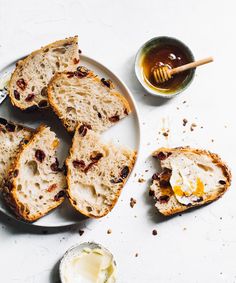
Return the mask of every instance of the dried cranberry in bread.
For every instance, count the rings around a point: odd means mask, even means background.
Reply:
[[[9,94],[12,104],[21,109],[22,110],[31,110],[48,107],[47,86],[50,80],[56,72],[69,71],[75,71],[79,63],[78,44],[78,37],[74,36],[63,40],[57,41],[42,48],[32,53],[22,60],[18,62],[9,82]]]
[[[64,200],[66,185],[66,179],[63,173],[58,166],[58,161],[56,157],[56,149],[60,141],[56,137],[55,133],[45,126],[40,126],[27,144],[23,145],[16,158],[15,162],[9,171],[8,178],[5,182],[3,190],[3,195],[10,208],[21,218],[26,221],[32,222],[43,216],[53,209],[60,205]]]
[[[102,132],[110,127],[129,114],[131,111],[130,107],[127,101],[114,87],[111,81],[100,78],[91,71],[84,67],[78,67],[76,72],[69,72],[59,73],[55,75],[49,84],[48,91],[49,102],[55,112],[62,121],[64,125],[69,132],[74,132],[78,123],[89,125],[95,132]]]
[[[182,147],[178,148],[161,148],[153,153],[153,157],[157,158],[160,162],[162,170],[159,172],[153,175],[153,181],[150,190],[150,195],[152,195],[156,201],[156,206],[160,213],[164,215],[170,215],[184,211],[192,207],[200,206],[213,201],[222,196],[229,187],[231,183],[231,173],[226,164],[222,161],[218,155],[204,150],[194,149],[187,147]]]
[[[109,213],[116,203],[132,169],[136,158],[136,152],[123,148],[118,148],[111,144],[105,144],[100,141],[100,136],[85,125],[79,125],[76,130],[74,135],[72,147],[70,151],[70,154],[66,161],[67,170],[68,196],[71,203],[74,208],[86,216],[97,218],[102,217]]]

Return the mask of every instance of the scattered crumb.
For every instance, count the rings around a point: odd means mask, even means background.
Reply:
[[[182,229],[185,231],[188,229],[185,227]]]
[[[111,234],[112,232],[111,228],[110,230],[109,228],[107,231],[107,234]]]
[[[184,104],[187,102],[185,101],[181,102]]]
[[[130,200],[130,206],[132,209],[137,202],[136,199],[132,198]]]
[[[214,139],[211,139],[212,144],[214,141]]]
[[[134,176],[135,178],[137,175],[137,173],[135,173]]]
[[[187,126],[185,125],[189,122],[188,121],[185,117],[183,120],[183,126]]]
[[[147,145],[148,146],[152,143],[148,142]]]
[[[198,126],[194,123],[192,123],[190,129],[192,131],[194,131],[194,128]]]
[[[168,135],[169,135],[167,131],[162,133],[164,135],[162,136],[168,137]]]
[[[81,229],[78,231],[80,236],[82,236],[84,234],[84,230]]]
[[[199,127],[202,129],[203,129],[203,126]]]
[[[137,254],[136,252],[135,257],[138,257],[138,253]]]
[[[177,110],[179,110],[179,107],[176,107]]]
[[[156,236],[157,234],[157,230],[154,229],[152,232],[152,235]]]
[[[140,183],[144,183],[146,180],[142,178],[139,178],[138,181]]]
[[[150,170],[146,169],[145,172],[148,172]]]

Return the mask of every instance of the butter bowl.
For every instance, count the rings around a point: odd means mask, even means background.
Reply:
[[[70,248],[64,255],[60,261],[59,270],[60,279],[62,283],[101,283],[105,282],[110,283],[116,283],[116,276],[117,272],[116,263],[112,254],[110,251],[101,245],[94,242],[83,242],[85,243],[75,245]]]
[[[135,73],[138,80],[146,91],[150,94],[154,96],[166,98],[172,98],[184,91],[192,82],[195,74],[195,68],[180,74],[175,75],[173,78],[163,84],[156,84],[152,75],[153,68],[160,67],[164,65],[168,66],[170,68],[174,68],[194,61],[194,56],[191,50],[182,42],[176,38],[163,36],[152,38],[141,46],[136,55],[135,62]]]

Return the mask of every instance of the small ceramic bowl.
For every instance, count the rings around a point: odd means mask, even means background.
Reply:
[[[60,261],[59,270],[60,279],[62,283],[66,283],[69,282],[66,278],[65,274],[66,266],[68,266],[69,263],[70,265],[71,260],[77,256],[78,256],[86,249],[94,250],[98,249],[102,251],[111,257],[112,263],[114,270],[113,275],[109,282],[114,283],[116,282],[116,271],[117,273],[116,267],[116,263],[113,256],[110,251],[101,245],[94,242],[83,242],[85,243],[75,245],[73,246],[68,250],[66,252]],[[72,282],[77,282],[76,280]]]
[[[137,53],[135,61],[135,71],[137,78],[141,84],[147,92],[154,96],[166,98],[172,98],[184,91],[191,83],[194,77],[195,71],[195,69],[190,69],[189,74],[186,78],[179,86],[179,87],[173,90],[167,92],[161,88],[153,87],[150,86],[146,81],[143,74],[142,63],[143,58],[144,56],[150,49],[161,46],[170,45],[175,46],[181,49],[185,54],[188,59],[189,63],[190,62],[194,61],[194,57],[193,54],[189,48],[182,42],[175,38],[163,36],[159,37],[157,37],[153,38],[148,41],[142,46],[141,47]]]

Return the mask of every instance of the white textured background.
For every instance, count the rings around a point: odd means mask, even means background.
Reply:
[[[100,61],[112,70],[126,82],[138,104],[141,115],[143,144],[138,166],[136,170],[137,176],[130,180],[114,210],[106,217],[100,221],[91,220],[69,230],[49,230],[47,234],[43,234],[41,229],[37,229],[13,222],[0,214],[0,283],[38,283],[57,282],[57,262],[66,250],[73,244],[89,240],[94,240],[107,246],[114,254],[117,260],[119,272],[119,283],[159,283],[236,282],[236,198],[235,183],[222,199],[208,206],[174,217],[166,219],[156,213],[147,194],[148,183],[138,183],[137,179],[143,174],[143,178],[148,180],[154,171],[153,164],[148,158],[151,152],[161,145],[177,146],[190,145],[210,149],[220,154],[234,172],[236,163],[236,118],[235,57],[236,47],[235,30],[236,22],[235,15],[236,5],[234,0],[219,1],[209,0],[188,1],[180,0],[144,0],[84,0],[51,1],[35,0],[0,0],[0,63],[1,67],[15,59],[43,45],[68,36],[78,34],[80,39],[80,47],[84,53]],[[146,40],[159,35],[168,35],[176,37],[188,44],[196,58],[212,55],[216,58],[214,63],[198,70],[194,82],[184,94],[170,101],[164,101],[147,96],[136,80],[133,69],[134,56],[137,50]],[[157,133],[164,127],[170,128],[170,136],[168,140]],[[137,199],[137,205],[132,209],[129,205],[130,196]],[[198,125],[194,132],[190,132],[189,127],[193,121]],[[184,129],[182,125],[182,118],[186,118],[190,121]],[[78,233],[79,226],[85,229],[84,235],[80,237]],[[152,229],[157,229],[158,235],[152,236]],[[105,233],[110,227],[112,234]]]

